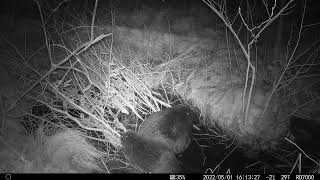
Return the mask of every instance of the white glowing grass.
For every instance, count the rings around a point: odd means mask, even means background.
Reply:
[[[137,63],[130,66],[125,65],[117,55],[122,53],[117,51],[114,47],[112,33],[104,34],[96,36],[94,32],[96,28],[94,24],[95,13],[93,13],[91,26],[86,26],[72,27],[69,31],[59,32],[55,36],[66,38],[79,37],[73,40],[73,50],[68,49],[64,42],[60,43],[51,43],[50,35],[41,10],[41,4],[37,1],[41,17],[43,30],[50,69],[44,73],[40,73],[38,69],[33,68],[26,63],[25,64],[33,73],[39,77],[18,97],[14,101],[6,110],[8,112],[14,109],[22,99],[30,99],[39,103],[44,104],[51,109],[55,117],[62,120],[68,119],[77,123],[82,129],[99,132],[103,134],[101,141],[106,141],[111,143],[115,147],[121,147],[119,131],[125,130],[125,126],[118,119],[118,114],[110,110],[113,108],[125,114],[132,112],[139,118],[142,119],[141,115],[160,110],[160,105],[167,106],[171,106],[167,103],[160,99],[161,97],[152,92],[151,87],[152,83],[148,83],[148,79],[153,78],[162,78],[162,76],[157,74],[152,74],[150,69],[146,69],[144,65]],[[79,117],[71,116],[67,109],[76,109],[80,110]],[[21,54],[16,47],[12,43],[11,45],[21,57],[21,59],[29,59]],[[60,78],[51,80],[53,76],[60,76]],[[89,28],[91,29],[88,33],[83,33]],[[87,39],[87,42],[83,42],[82,39]],[[108,115],[113,117],[109,120]],[[98,5],[96,5],[94,11],[95,12]],[[59,105],[55,102],[61,101]],[[98,137],[91,137],[96,140]]]
[[[87,140],[82,131],[67,129],[56,129],[55,135],[47,135],[48,130],[45,130],[46,126],[41,126],[37,130],[34,136],[23,134],[24,127],[20,125],[20,123],[13,119],[8,119],[6,131],[1,131],[0,142],[1,146],[0,151],[0,168],[1,172],[34,173],[85,173],[102,171],[101,167],[99,167],[97,163],[99,158],[103,156],[103,153],[96,150]]]

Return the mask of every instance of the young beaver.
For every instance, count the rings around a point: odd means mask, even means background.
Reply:
[[[129,130],[121,135],[121,142],[123,146],[123,150],[130,162],[134,165],[139,167],[144,170],[148,172],[155,173],[178,173],[180,170],[180,165],[179,161],[175,158],[175,153],[164,144],[155,140],[150,138],[144,137],[131,130]]]

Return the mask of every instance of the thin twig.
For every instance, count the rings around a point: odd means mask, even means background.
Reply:
[[[96,0],[95,3],[93,13],[91,24],[91,33],[90,40],[93,41],[94,37],[94,25],[96,13],[98,2],[98,0]]]
[[[298,164],[298,172],[300,175],[301,171],[301,153],[299,153],[297,158],[290,172],[290,174],[294,172],[293,171]]]
[[[270,103],[274,93],[275,93],[278,87],[282,81],[282,78],[283,80],[285,73],[286,75],[287,70],[289,67],[296,51],[296,50],[298,47],[300,40],[302,29],[303,24],[304,20],[306,5],[306,1],[308,0],[305,0],[305,4],[304,5],[302,17],[301,21],[298,35],[298,39],[292,52],[287,62],[286,66],[280,76],[273,88],[270,95],[269,96],[267,100],[263,111],[260,117],[260,121],[259,119],[260,123]],[[289,1],[291,2],[293,0]]]
[[[89,41],[80,45],[80,46],[65,58],[57,64],[52,66],[50,70],[34,83],[17,98],[9,107],[6,111],[8,112],[12,110],[21,99],[33,89],[43,80],[51,74],[56,68],[60,66],[70,59],[72,57],[79,54],[84,51],[88,48],[92,46],[94,44],[98,42],[106,37],[110,36],[112,34],[109,34],[105,35],[101,35],[98,37],[93,41]]]
[[[302,152],[306,158],[307,158],[313,162],[318,166],[320,166],[320,162],[317,161],[312,158],[307,154],[295,143],[287,138],[284,139],[286,140],[292,144],[297,148],[301,151],[299,152]]]
[[[53,63],[51,49],[48,39],[47,33],[46,31],[46,27],[45,27],[46,25],[43,17],[41,5],[40,6],[39,0],[36,0],[36,3],[38,7],[40,18],[41,18],[42,26],[43,31],[46,44],[47,48],[47,50],[51,66]]]
[[[219,168],[222,163],[230,156],[228,155],[231,155],[233,151],[237,148],[239,147],[237,146],[235,146],[224,158],[220,161],[212,171],[214,172],[218,169],[216,168]]]

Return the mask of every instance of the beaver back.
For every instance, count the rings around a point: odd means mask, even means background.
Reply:
[[[121,136],[121,140],[123,147],[124,152],[128,158],[131,163],[141,168],[146,171],[156,173],[164,173],[177,172],[179,168],[179,163],[175,156],[174,152],[170,149],[164,144],[162,143],[146,137],[144,137],[131,130],[129,130]]]

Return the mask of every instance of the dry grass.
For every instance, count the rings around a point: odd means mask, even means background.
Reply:
[[[92,163],[87,158],[97,156],[97,154],[85,154],[90,152],[88,148],[89,144],[83,142],[78,136],[71,133],[72,129],[78,129],[85,132],[95,132],[83,136],[89,139],[100,142],[106,155],[117,153],[117,148],[121,147],[120,138],[120,132],[131,126],[118,115],[133,113],[139,118],[128,122],[137,124],[138,119],[142,120],[148,114],[158,111],[163,107],[170,107],[170,101],[166,95],[166,89],[172,89],[173,84],[163,84],[167,79],[167,74],[176,74],[176,70],[168,69],[168,65],[162,66],[155,72],[154,67],[149,67],[133,54],[125,54],[125,49],[117,48],[114,37],[114,32],[95,34],[100,28],[95,25],[95,14],[94,12],[90,26],[76,26],[72,24],[61,29],[56,27],[65,22],[54,22],[57,24],[46,24],[49,20],[43,10],[40,1],[36,1],[41,17],[45,46],[35,51],[32,55],[28,56],[22,52],[13,44],[7,41],[20,57],[22,63],[26,68],[25,72],[31,78],[22,80],[28,85],[13,102],[6,106],[3,114],[8,114],[17,109],[21,112],[17,115],[21,118],[28,115],[35,124],[48,124],[69,129],[66,133],[58,133],[49,128],[39,129],[38,125],[32,125],[44,134],[53,136],[42,141],[53,141],[43,146],[37,145],[44,135],[37,135],[37,140],[33,143],[36,151],[46,151],[37,161],[44,160],[48,158],[57,159],[56,165],[61,163],[58,156],[72,156],[68,153],[77,150],[80,162],[75,163],[88,167],[93,165],[84,162]],[[22,102],[31,102],[44,105],[51,110],[44,115],[39,115],[31,113],[20,106]],[[43,69],[28,63],[40,53],[46,53],[48,57],[34,60],[39,64],[45,64],[48,68]],[[71,146],[59,155],[51,154],[56,151],[57,146]],[[33,171],[33,163],[28,162],[31,167],[27,170],[23,167],[16,170],[22,172]],[[152,89],[162,89],[166,97],[164,97]],[[51,172],[49,167],[40,167],[46,172]],[[59,171],[68,171],[69,167],[62,167]],[[73,110],[77,110],[77,115],[69,113]],[[80,18],[78,22],[84,23]],[[50,143],[55,144],[51,148]],[[17,171],[12,168],[10,171]],[[31,103],[31,107],[36,105]],[[139,57],[145,59],[147,57]]]
[[[24,127],[15,119],[9,119],[5,131],[1,131],[1,137],[0,141],[1,143],[0,160],[1,158],[0,168],[1,172],[32,173],[59,173],[63,172],[76,173],[87,173],[95,171],[102,171],[101,167],[98,166],[97,161],[104,154],[98,151],[87,141],[85,136],[81,131],[66,129],[56,128],[54,133],[53,131],[51,135],[47,135],[44,133],[48,133],[48,126],[40,126],[37,130],[35,136],[28,135],[24,132]]]
[[[137,128],[144,117],[165,107],[169,107],[174,102],[170,98],[170,94],[178,94],[176,91],[177,87],[184,83],[194,67],[188,67],[181,65],[189,60],[194,61],[204,60],[194,56],[209,44],[195,43],[189,47],[184,44],[182,48],[162,47],[161,37],[166,37],[170,40],[172,36],[161,36],[155,33],[149,33],[150,37],[137,42],[131,35],[147,35],[138,33],[128,28],[121,28],[116,25],[113,17],[111,26],[98,24],[96,13],[98,0],[95,4],[90,21],[70,14],[71,20],[65,21],[59,17],[55,19],[46,18],[52,16],[44,13],[40,1],[36,1],[40,12],[44,39],[44,45],[30,54],[24,53],[13,44],[7,41],[12,50],[19,58],[20,63],[25,67],[21,76],[29,78],[20,79],[21,84],[25,84],[22,93],[7,107],[1,106],[3,116],[17,109],[21,112],[18,116],[22,117],[28,115],[41,124],[54,124],[67,130],[58,133],[51,129],[47,128],[37,130],[36,140],[30,139],[35,149],[44,151],[43,160],[47,160],[49,156],[58,161],[53,161],[53,165],[62,164],[61,159],[73,156],[72,152],[78,154],[75,163],[85,168],[98,169],[92,160],[100,157],[102,152],[96,152],[96,148],[86,142],[85,138],[98,142],[103,146],[104,153],[108,158],[103,162],[108,172],[107,162],[115,157],[118,161],[123,161],[120,157],[111,155],[118,153],[117,149],[121,147],[120,133],[128,128]],[[277,71],[272,92],[267,98],[255,97],[254,91],[257,75],[256,66],[253,62],[254,55],[250,54],[261,33],[288,8],[292,1],[282,7],[278,13],[273,13],[274,5],[266,20],[254,27],[249,27],[239,10],[238,16],[247,29],[253,36],[249,44],[245,45],[237,35],[221,4],[210,1],[204,1],[224,22],[233,35],[242,50],[247,62],[245,70],[245,85],[243,89],[232,86],[244,80],[238,77],[230,81],[221,74],[221,79],[215,75],[219,74],[221,69],[231,68],[227,62],[208,65],[205,74],[213,73],[212,77],[217,78],[217,94],[213,94],[214,98],[225,98],[226,107],[233,112],[226,111],[227,116],[233,113],[240,120],[240,113],[247,124],[251,124],[250,118],[261,120],[270,113],[268,107],[278,103],[271,100],[284,92],[278,93],[278,89],[286,89],[287,85],[296,79],[298,75],[287,79],[287,73],[297,59],[294,56],[295,48],[281,70]],[[35,102],[46,106],[51,110],[45,116],[36,115],[21,107],[22,102],[30,102],[33,107]],[[26,161],[24,167],[10,170],[23,172],[30,171],[36,171],[34,162]],[[200,108],[205,116],[209,113],[200,107],[207,107],[208,103],[200,98],[206,98],[205,94],[197,94]],[[52,172],[51,169],[56,169],[50,165],[42,168],[44,172]],[[238,52],[228,43],[228,52],[231,60],[230,51]],[[74,170],[67,165],[56,171]],[[267,102],[262,113],[260,108],[261,101]],[[134,118],[124,119],[120,117],[134,114]],[[242,128],[251,131],[250,126],[244,123]],[[58,12],[64,1],[55,8],[54,12]],[[149,46],[158,46],[150,51],[146,50]],[[126,32],[124,39],[118,31]],[[201,80],[197,81],[200,89],[203,85]],[[255,116],[254,112],[259,112],[260,119]],[[35,164],[43,164],[39,158]],[[212,102],[218,109],[223,107]],[[77,110],[77,115],[72,114],[72,110]],[[59,152],[62,147],[61,154],[54,154],[55,151]],[[263,130],[258,129],[259,133],[264,134]],[[241,100],[235,103],[233,98]],[[46,146],[39,146],[43,141]],[[221,122],[228,122],[221,118]],[[259,105],[258,109],[251,110]],[[275,135],[272,130],[269,134]],[[318,100],[313,97],[312,101]],[[16,158],[17,154],[11,157]],[[1,125],[2,130],[5,125]],[[253,115],[249,114],[253,111]]]

